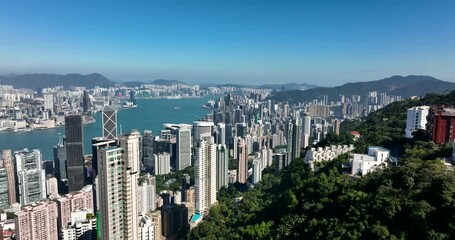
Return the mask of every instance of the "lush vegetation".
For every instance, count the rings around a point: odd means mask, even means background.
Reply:
[[[192,183],[190,184],[194,184],[194,168],[195,167],[191,166],[179,171],[175,172],[171,172],[168,174],[154,176],[156,177],[156,192],[159,193],[164,190],[173,191],[175,192],[181,188],[183,176],[184,174],[188,174],[190,176]],[[171,184],[167,185],[166,182],[172,179],[176,179]]]
[[[350,121],[342,124],[343,131],[358,130],[363,135],[355,144],[357,151],[365,151],[367,146],[372,145],[386,146],[391,149],[395,155],[400,157],[400,165],[377,171],[360,178],[353,178],[342,174],[340,164],[348,159],[344,155],[320,168],[319,172],[311,172],[301,159],[296,159],[278,175],[273,175],[270,169],[264,170],[263,181],[254,188],[243,192],[231,187],[219,192],[219,203],[212,208],[207,219],[189,232],[188,239],[455,239],[455,175],[452,169],[446,167],[441,159],[451,156],[452,149],[451,145],[438,146],[429,141],[422,132],[418,132],[413,140],[404,140],[405,109],[416,105],[455,104],[455,91],[445,95],[431,94],[420,100],[410,100],[394,103],[360,121]],[[339,137],[329,136],[324,145],[349,143],[352,139],[343,134]]]

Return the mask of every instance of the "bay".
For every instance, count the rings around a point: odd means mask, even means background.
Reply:
[[[144,130],[152,130],[155,137],[163,127],[163,123],[187,123],[191,124],[195,121],[209,113],[208,109],[203,109],[201,106],[214,97],[206,97],[202,98],[163,99],[137,99],[138,107],[126,109],[119,111],[117,116],[118,120],[118,132],[121,124],[123,133],[136,129],[142,132]],[[32,149],[41,149],[44,161],[53,159],[53,146],[58,143],[59,137],[63,137],[65,133],[64,126],[57,128],[27,132],[0,132],[0,149],[12,149],[13,151],[25,148]],[[91,139],[95,137],[102,136],[102,129],[101,112],[94,115],[96,122],[84,125],[84,154],[91,154]]]

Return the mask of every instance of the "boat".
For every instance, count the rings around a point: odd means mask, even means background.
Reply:
[[[167,96],[169,97],[165,97],[168,99],[181,99],[181,96]]]
[[[175,107],[174,110],[179,110],[181,108],[179,107]]]

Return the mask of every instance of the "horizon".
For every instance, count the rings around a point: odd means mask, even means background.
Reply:
[[[379,4],[365,2],[357,3],[303,3],[298,1],[280,2],[251,1],[246,3],[240,1],[220,2],[198,1],[192,2],[182,1],[122,4],[107,4],[85,1],[74,3],[63,3],[56,1],[44,2],[2,3],[4,14],[0,16],[0,26],[3,30],[0,47],[3,57],[0,61],[0,75],[7,75],[13,73],[42,73],[65,74],[72,72],[84,75],[97,72],[114,81],[151,81],[157,79],[174,79],[190,83],[242,84],[248,82],[255,85],[291,83],[303,83],[321,86],[337,86],[350,82],[361,82],[377,80],[392,76],[425,75],[446,81],[455,82],[453,66],[455,55],[455,1],[442,1],[436,4],[424,1],[402,2],[384,1]]]

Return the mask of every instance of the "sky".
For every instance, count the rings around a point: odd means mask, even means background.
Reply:
[[[113,80],[128,81],[147,81],[161,78],[182,80],[192,83],[242,83],[254,84],[303,82],[325,86],[334,86],[348,82],[376,80],[395,75],[430,75],[443,80],[455,81],[455,0],[426,1],[417,0],[345,1],[242,0],[206,1],[191,0],[109,1],[62,0],[50,1],[16,1],[2,0],[0,4],[0,74],[21,73],[77,73],[86,74],[98,72]]]

